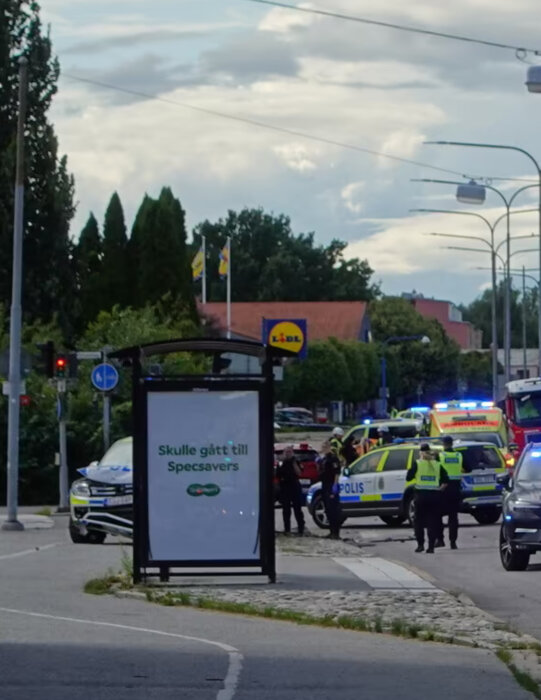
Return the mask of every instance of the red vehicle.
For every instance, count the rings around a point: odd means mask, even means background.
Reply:
[[[529,379],[516,380],[506,384],[506,392],[504,403],[509,432],[509,442],[517,444],[520,453],[529,442],[541,442],[541,377]]]
[[[294,455],[303,468],[300,480],[304,498],[311,485],[319,481],[320,477],[316,461],[318,453],[312,446],[307,443],[297,443],[292,445],[294,450]],[[286,447],[293,443],[275,443],[274,448],[274,460],[275,468],[283,458]],[[278,500],[279,484],[275,474],[274,480],[275,488],[275,500]]]

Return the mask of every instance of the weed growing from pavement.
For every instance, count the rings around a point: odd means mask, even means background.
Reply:
[[[519,669],[513,661],[513,654],[507,649],[501,648],[496,653],[497,657],[507,666],[515,678],[518,684],[531,693],[536,697],[541,699],[541,688],[538,682],[528,673]]]

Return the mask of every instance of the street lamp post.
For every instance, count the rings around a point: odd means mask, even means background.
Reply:
[[[533,164],[537,172],[539,184],[539,193],[538,216],[540,241],[539,242],[539,265],[541,268],[541,167],[538,162],[529,152],[522,148],[513,146],[497,144],[487,144],[468,142],[444,141],[431,141],[425,143],[433,145],[446,145],[489,149],[496,150],[511,150],[524,154]],[[527,85],[530,92],[541,92],[541,66],[530,66],[528,72]],[[538,344],[538,370],[541,374],[541,293],[538,300],[538,321],[539,325],[538,330],[540,340]]]
[[[506,216],[507,228],[506,232],[507,258],[510,259],[510,219],[511,207],[517,196],[524,191],[533,187],[540,187],[539,183],[526,185],[515,191],[509,199],[498,189],[491,185],[478,183],[473,180],[467,183],[456,181],[437,179],[422,178],[411,180],[416,181],[457,186],[456,198],[459,202],[477,205],[481,205],[485,203],[487,189],[497,194],[503,202],[506,210]],[[504,367],[510,367],[511,345],[511,276],[507,273],[504,278],[505,282],[504,305]],[[506,373],[506,381],[510,380]]]
[[[386,356],[385,354],[386,348],[389,344],[410,341],[419,341],[424,344],[430,344],[430,339],[428,336],[420,334],[421,335],[399,336],[391,336],[385,339],[382,343],[382,352],[380,364],[381,378],[381,388],[382,412],[385,416],[387,413],[387,385],[386,362]]]
[[[540,280],[532,275],[528,274],[524,265],[521,270],[509,270],[510,274],[522,277],[522,332],[523,354],[523,368],[524,376],[526,376],[527,364],[527,356],[526,349],[527,351],[526,328],[526,312],[525,293],[526,289],[525,284],[526,277],[534,281],[538,296],[541,290],[541,284]],[[485,270],[490,269],[485,267],[477,267],[474,269]],[[528,271],[539,271],[539,269],[533,268]]]
[[[492,223],[485,217],[475,212],[466,212],[453,210],[424,208],[410,209],[411,212],[432,213],[441,213],[462,216],[468,216],[477,218],[483,221],[489,227],[491,238],[490,242],[481,237],[461,235],[454,235],[451,237],[479,240],[488,245],[491,251],[495,251],[494,240],[495,230],[497,226],[503,219],[507,217],[507,213],[499,217]],[[497,311],[496,307],[497,299],[496,266],[495,254],[492,257],[492,356],[493,400],[497,400],[498,389],[497,372],[498,363],[497,358]],[[524,209],[526,210],[511,211],[510,214],[526,213],[538,210]],[[506,365],[505,370],[506,381],[509,381],[510,368]]]

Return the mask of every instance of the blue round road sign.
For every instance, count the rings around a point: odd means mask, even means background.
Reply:
[[[91,376],[91,380],[94,387],[101,391],[109,391],[115,388],[119,380],[119,373],[113,365],[106,363],[102,363],[93,368]]]

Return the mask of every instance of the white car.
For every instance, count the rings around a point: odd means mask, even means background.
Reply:
[[[133,476],[132,437],[127,437],[114,443],[99,462],[93,462],[86,467],[78,470],[82,477],[73,482],[70,489],[70,513],[69,532],[73,543],[102,544],[108,534],[132,537],[133,529]]]

